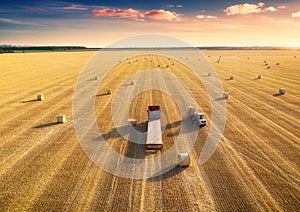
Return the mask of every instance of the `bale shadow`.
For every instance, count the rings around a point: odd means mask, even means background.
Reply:
[[[21,101],[18,103],[28,103],[40,101],[40,100],[35,99],[33,100],[27,100]]]
[[[222,97],[216,99],[213,101],[219,101],[226,100],[226,98]]]
[[[228,79],[223,79],[226,81],[230,81],[234,79],[226,78]]]
[[[37,129],[50,127],[56,125],[60,124],[56,122],[52,122],[50,123],[45,124],[34,126],[33,128]]]
[[[96,96],[94,97],[99,97],[108,95],[112,95],[111,94],[105,93],[101,94],[94,95]]]
[[[170,178],[179,174],[183,171],[189,167],[181,167],[178,165],[176,166],[170,170],[165,173],[164,172],[169,169],[171,168],[169,167],[168,167],[154,174],[155,175],[159,175],[155,177],[153,177],[148,179],[147,181],[152,182],[156,182],[164,180]]]
[[[128,84],[122,84],[122,86],[131,86],[133,84],[130,83],[126,83]]]
[[[275,97],[283,96],[285,94],[276,93],[272,95]]]

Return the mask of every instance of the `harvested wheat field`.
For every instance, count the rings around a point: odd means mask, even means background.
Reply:
[[[160,55],[137,55],[127,60],[120,61],[105,77],[95,96],[95,112],[99,129],[112,149],[121,154],[133,158],[147,158],[166,152],[174,143],[179,132],[181,116],[175,101],[167,94],[156,89],[145,91],[136,96],[130,104],[129,117],[137,121],[137,129],[141,132],[147,131],[147,106],[151,104],[159,104],[164,115],[165,130],[162,135],[164,145],[162,151],[149,154],[143,145],[130,142],[125,138],[119,135],[112,122],[111,103],[116,90],[123,87],[134,86],[138,80],[132,86],[130,80],[126,81],[129,76],[147,69],[157,69],[174,74],[188,87],[199,106],[199,110],[207,115],[208,126],[200,128],[196,142],[190,154],[192,163],[188,168],[177,167],[160,176],[146,179],[134,179],[115,176],[103,170],[90,161],[78,142],[73,124],[72,113],[72,98],[78,75],[88,61],[96,52],[25,53],[0,55],[0,205],[0,211],[59,211],[64,210],[83,211],[256,211],[300,211],[300,105],[300,52],[291,50],[265,51],[261,50],[237,51],[232,50],[212,51],[202,51],[208,58],[218,74],[225,91],[229,93],[228,99],[221,98],[213,101],[226,101],[227,114],[225,130],[219,146],[211,158],[204,165],[199,165],[198,159],[208,134],[211,123],[211,107],[209,98],[200,80],[180,61]],[[61,114],[66,115],[66,123],[58,124],[55,118]],[[44,101],[37,101],[37,94],[44,94]],[[285,95],[279,95],[279,88],[285,88]],[[163,81],[160,86],[173,82]],[[126,111],[120,110],[120,116],[124,115]],[[108,163],[109,155],[102,161]],[[107,89],[111,89],[111,94],[107,96]],[[137,169],[131,169],[133,177]],[[91,81],[97,80],[93,75]],[[262,75],[260,80],[257,75]],[[230,76],[235,76],[231,81]]]

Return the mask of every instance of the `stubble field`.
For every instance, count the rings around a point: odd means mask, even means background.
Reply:
[[[145,150],[145,146],[129,142],[118,134],[111,121],[111,101],[115,90],[131,75],[145,69],[160,69],[174,74],[188,87],[203,112],[207,114],[208,125],[200,129],[196,143],[190,155],[192,160],[191,166],[187,168],[178,167],[158,177],[138,180],[118,177],[104,171],[91,162],[77,141],[72,121],[72,97],[77,78],[81,70],[95,52],[45,53],[5,54],[0,56],[0,211],[16,210],[53,211],[61,210],[134,211],[239,211],[243,210],[296,211],[300,211],[300,130],[300,103],[300,51],[285,50],[271,51],[254,50],[244,51],[223,50],[225,51],[203,51],[210,61],[218,74],[224,88],[230,95],[226,102],[227,111],[225,132],[216,151],[207,163],[200,166],[197,162],[207,137],[211,123],[209,98],[199,79],[180,62],[156,55],[138,55],[130,59],[131,63],[124,61],[114,67],[105,78],[95,98],[97,124],[110,147],[121,154],[135,158],[145,158],[154,156]],[[179,131],[181,116],[175,101],[168,95],[157,90],[149,90],[136,96],[129,109],[130,116],[138,121],[138,130],[143,132],[147,131],[147,105],[158,104],[166,116],[166,129],[163,134],[164,147],[162,152],[166,151],[174,143]],[[56,124],[56,117],[59,113],[67,116],[67,124]],[[37,93],[45,94],[45,101],[35,101]],[[286,90],[286,95],[278,95],[278,91],[283,86]],[[108,87],[112,89],[112,95],[103,95]],[[262,74],[262,79],[257,79],[258,74]],[[235,78],[229,81],[231,74]],[[221,55],[220,63],[216,62]],[[266,60],[268,65],[263,65]]]

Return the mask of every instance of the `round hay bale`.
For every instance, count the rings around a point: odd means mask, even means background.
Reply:
[[[229,93],[225,92],[223,94],[223,98],[228,99],[229,95]]]
[[[37,100],[42,101],[44,100],[44,96],[42,94],[38,94],[37,96]]]
[[[95,80],[99,80],[99,77],[97,76],[95,76]]]
[[[182,167],[188,167],[190,164],[190,157],[188,153],[179,153],[178,156],[179,166]]]
[[[211,73],[208,73],[208,76],[211,76]]]
[[[277,66],[281,65],[279,64],[281,63],[276,63]]]
[[[134,126],[138,125],[137,124],[137,123],[136,119],[128,119],[128,123]]]
[[[261,79],[262,77],[262,75],[260,73],[258,76],[258,79]]]
[[[111,89],[107,89],[107,94],[111,94]]]
[[[230,76],[230,80],[233,80],[235,78],[232,76]]]
[[[160,67],[160,64],[158,64],[157,67]]]
[[[134,85],[134,80],[131,80],[131,85]]]
[[[270,69],[272,67],[268,66],[267,69]]]
[[[187,114],[192,115],[195,113],[195,108],[192,106],[188,106],[186,112]]]
[[[64,115],[58,115],[57,118],[57,123],[65,123],[66,121],[66,116]]]
[[[280,88],[279,90],[279,94],[283,95],[284,93],[285,95],[285,88]]]

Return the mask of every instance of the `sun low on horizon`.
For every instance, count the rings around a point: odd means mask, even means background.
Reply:
[[[283,46],[300,47],[300,4],[299,0],[240,1],[201,1],[197,0],[181,1],[177,0],[131,1],[99,1],[95,0],[49,1],[30,0],[25,2],[13,0],[11,1],[2,1],[0,9],[0,46],[5,44],[12,45],[70,45],[92,47],[105,47],[116,40],[135,35],[152,33],[173,36],[186,41],[195,46]]]

